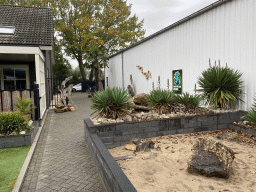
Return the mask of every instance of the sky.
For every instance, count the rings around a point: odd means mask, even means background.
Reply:
[[[140,22],[144,18],[144,23],[143,27],[146,31],[144,38],[145,37],[149,36],[170,25],[203,8],[217,1],[218,0],[127,0],[127,4],[132,4],[131,10],[133,16],[135,13]],[[72,60],[67,56],[73,68],[77,67],[79,63],[75,60]]]

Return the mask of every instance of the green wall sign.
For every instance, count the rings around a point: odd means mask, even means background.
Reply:
[[[182,70],[173,70],[172,76],[173,80],[172,87],[173,92],[177,94],[182,94]]]

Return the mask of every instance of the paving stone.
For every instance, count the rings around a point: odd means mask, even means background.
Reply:
[[[56,191],[60,192],[65,191],[96,191],[94,192],[107,191],[101,179],[97,168],[95,165],[92,157],[84,139],[84,128],[83,119],[90,116],[92,112],[90,108],[91,102],[88,98],[86,93],[74,93],[71,97],[71,104],[75,105],[76,111],[74,112],[58,113],[54,113],[54,111],[49,111],[34,154],[21,190],[22,192],[31,190],[34,192],[41,192]]]

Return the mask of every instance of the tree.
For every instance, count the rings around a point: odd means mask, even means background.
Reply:
[[[55,58],[55,63],[52,67],[53,73],[53,77],[56,78],[63,78],[67,77],[71,75],[71,72],[72,68],[68,60],[63,57],[63,55],[60,43],[58,42],[56,38],[55,38],[54,42]]]
[[[56,30],[60,32],[59,35],[63,38],[62,43],[67,54],[78,61],[81,74],[83,79],[85,79],[84,67],[90,68],[95,72],[96,86],[97,90],[99,90],[100,78],[100,68],[107,66],[107,58],[115,52],[126,47],[130,44],[135,43],[144,36],[145,32],[142,28],[143,21],[138,22],[136,15],[130,17],[131,11],[131,5],[127,5],[127,2],[122,0],[92,0],[88,1],[80,0],[71,0],[67,1],[57,1],[56,6],[60,16],[56,23]]]

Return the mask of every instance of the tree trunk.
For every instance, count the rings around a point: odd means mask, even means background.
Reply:
[[[100,70],[98,67],[95,67],[95,74],[96,88],[97,91],[103,90],[103,86],[101,81],[101,77]]]
[[[86,80],[86,74],[84,68],[83,61],[82,60],[82,56],[78,56],[78,60],[80,72],[83,80]]]
[[[92,68],[90,74],[89,80],[92,81],[93,80],[94,72],[94,68]]]

